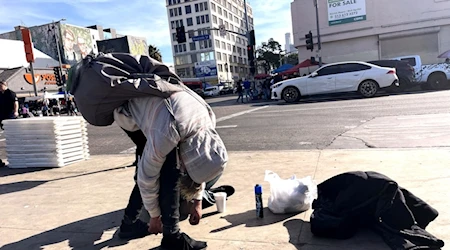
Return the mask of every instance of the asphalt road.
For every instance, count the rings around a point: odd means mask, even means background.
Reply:
[[[230,96],[207,99],[217,116],[218,131],[230,151],[321,149],[330,148],[338,136],[357,128],[378,117],[405,115],[440,114],[450,113],[450,91],[439,91],[435,92],[415,92],[391,95],[381,94],[374,98],[364,99],[355,94],[316,97],[303,100],[295,104],[287,104],[282,101],[262,102],[241,104],[235,102],[236,96]],[[134,146],[127,136],[116,124],[108,127],[88,127],[90,150],[92,155],[101,154],[115,154],[125,152]],[[5,158],[3,137],[0,133],[0,157]],[[350,142],[344,145],[347,148],[359,148],[360,144]]]

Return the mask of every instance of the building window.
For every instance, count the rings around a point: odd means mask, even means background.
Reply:
[[[173,41],[177,41],[176,34],[177,33],[172,33],[172,37]]]
[[[221,16],[222,14],[222,8],[220,7],[218,7],[218,12]]]
[[[219,52],[217,52],[217,58],[216,56],[217,60],[222,60],[221,53]]]
[[[200,60],[201,62],[206,61],[214,60],[214,52],[210,51],[212,52],[208,52],[202,53],[200,55]]]
[[[228,67],[230,68],[230,72],[233,73],[233,67],[232,66]]]
[[[195,4],[195,11],[198,12],[199,12],[199,5],[197,4]]]
[[[213,23],[216,24],[217,24],[217,17],[214,15],[212,15]]]
[[[220,41],[216,39],[215,42],[215,46],[218,48],[220,48]]]
[[[243,51],[243,55],[246,56],[246,49],[241,50]]]
[[[231,63],[232,61],[232,57],[233,56],[229,55],[229,60],[227,61]],[[232,67],[231,66],[231,68],[232,68]]]
[[[244,64],[247,64],[247,60],[248,59],[244,58]]]
[[[233,52],[236,53],[236,47],[237,46],[233,45]]]
[[[230,9],[231,11],[232,6],[230,2],[227,2],[228,9]]]
[[[177,53],[178,53],[178,45],[174,45],[174,52]]]
[[[211,3],[211,9],[214,11],[216,11],[216,5],[213,3]]]
[[[241,63],[242,65],[243,61],[243,58],[241,57],[237,58],[239,59],[239,63]]]
[[[237,56],[233,56],[233,62],[235,63],[239,62],[237,60]]]
[[[230,33],[227,32],[226,35],[227,40],[230,40]]]
[[[193,26],[193,22],[192,18],[187,18],[187,26]]]
[[[204,4],[204,9],[205,11],[208,10],[208,3],[206,2],[202,3]]]
[[[235,70],[235,73],[239,73],[239,69],[238,66],[234,66]]]
[[[171,21],[171,29],[175,29],[175,21]]]
[[[196,43],[195,42],[191,42],[190,45],[190,51],[195,51],[196,49]]]
[[[180,15],[181,17],[182,13],[182,8],[180,7],[178,7],[178,15]]]
[[[242,50],[239,46],[237,49],[238,54],[241,55],[242,55]]]
[[[210,22],[209,15],[205,15],[205,19],[206,23],[209,23]]]
[[[191,54],[191,61],[192,63],[196,63],[198,61],[197,58],[197,54]]]
[[[201,23],[200,18],[200,16],[197,16],[196,18],[197,24],[200,24]]]
[[[219,24],[222,25],[223,25],[223,19],[219,18]]]
[[[185,5],[185,10],[186,14],[188,14],[192,13],[191,6],[192,5],[187,5],[186,7]]]
[[[205,22],[205,17],[203,14],[201,17],[201,23],[204,24]]]
[[[225,21],[225,27],[228,31],[229,28],[229,25],[227,21]]]
[[[173,9],[169,9],[170,17],[173,17],[174,16]]]
[[[237,22],[239,24],[240,23],[238,17],[234,16],[234,20],[236,24]]]
[[[227,46],[228,51],[231,51],[231,44],[228,43]]]
[[[226,49],[226,45],[225,42],[221,42],[222,48],[223,49],[225,50]]]

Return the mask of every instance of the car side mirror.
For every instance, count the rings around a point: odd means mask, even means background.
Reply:
[[[318,74],[317,72],[313,72],[310,76],[310,78],[313,78],[319,75]]]

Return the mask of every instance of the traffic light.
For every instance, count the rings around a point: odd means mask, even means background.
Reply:
[[[314,49],[314,45],[312,32],[310,30],[309,33],[305,35],[306,45],[306,49],[309,50],[313,51]]]
[[[248,45],[247,47],[247,51],[248,61],[251,66],[254,60],[254,50],[253,45]]]
[[[253,45],[257,44],[254,42],[256,41],[255,38],[255,31],[253,30],[252,29],[249,33],[249,40],[250,38],[249,43],[251,45]]]
[[[180,43],[185,43],[186,41],[186,36],[185,27],[183,26],[181,26],[176,28],[176,34],[177,42]]]
[[[57,86],[61,86],[65,83],[62,82],[61,72],[61,68],[59,67],[55,67],[53,68],[56,82]]]

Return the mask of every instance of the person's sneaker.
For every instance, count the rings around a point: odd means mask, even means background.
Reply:
[[[135,223],[131,223],[128,221],[122,220],[122,223],[119,230],[119,234],[118,235],[120,239],[128,239],[126,240],[141,238],[146,236],[150,234],[148,230],[148,224],[144,222],[139,219],[134,222]]]
[[[205,250],[207,247],[207,243],[202,241],[197,241],[191,238],[186,234],[185,233],[181,233],[176,236],[163,236],[160,249],[163,250]]]
[[[224,186],[220,186],[216,188],[211,188],[209,191],[213,193],[224,192],[227,194],[227,198],[231,196],[235,193],[235,189],[231,186],[227,185],[222,185]]]

